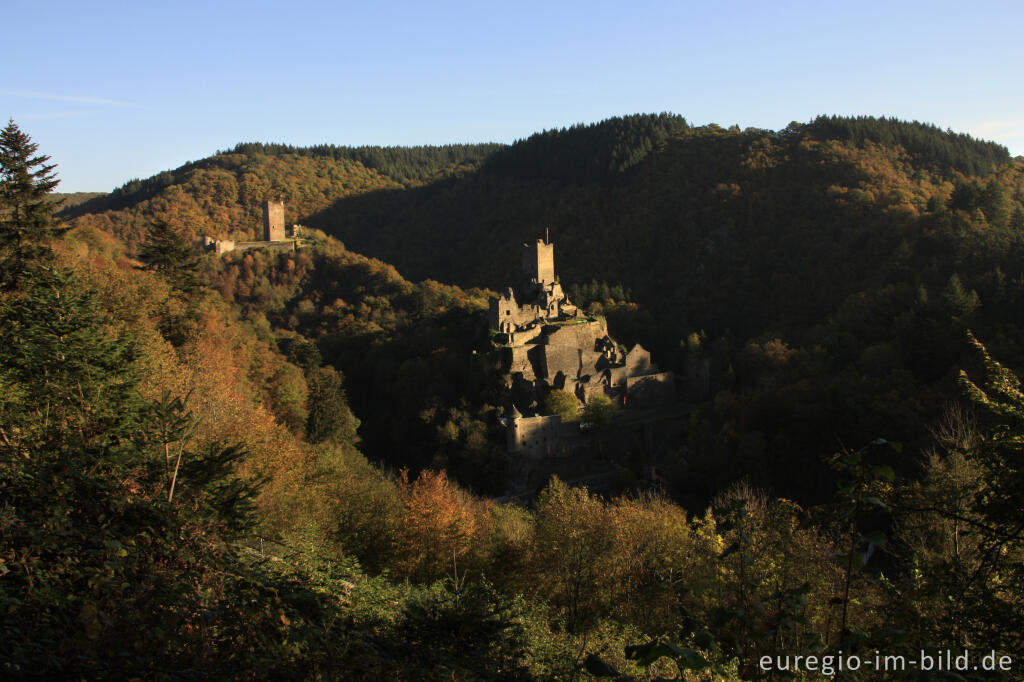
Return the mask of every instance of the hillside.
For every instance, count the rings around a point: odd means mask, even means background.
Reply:
[[[489,343],[479,322],[490,292],[431,281],[411,282],[392,266],[312,229],[299,252],[259,251],[197,254],[190,217],[213,226],[218,207],[244,217],[243,201],[199,202],[208,180],[236,176],[205,164],[245,162],[255,175],[288,185],[291,165],[315,176],[319,161],[305,151],[229,154],[141,183],[154,191],[121,209],[82,213],[69,226],[50,222],[52,175],[6,172],[46,164],[11,121],[3,142],[19,153],[0,155],[0,658],[10,679],[747,679],[758,677],[757,662],[807,652],[887,651],[908,659],[941,649],[1008,655],[1022,649],[1024,402],[1017,377],[998,360],[1021,366],[1021,166],[986,167],[987,144],[900,122],[828,121],[850,139],[815,139],[812,124],[776,133],[689,128],[679,118],[632,119],[568,131],[551,131],[449,172],[445,179],[378,193],[373,210],[411,211],[415,199],[446,242],[440,208],[470,203],[475,192],[538,212],[600,200],[624,222],[621,243],[602,232],[612,214],[591,209],[593,236],[558,261],[584,275],[570,289],[577,302],[645,342],[660,339],[667,362],[683,371],[687,359],[708,359],[714,392],[693,408],[687,442],[658,465],[660,489],[601,495],[552,478],[528,508],[481,496],[500,487],[507,456],[494,446],[502,379],[476,352]],[[462,241],[468,264],[481,252],[503,262],[484,239]],[[448,267],[431,253],[400,250],[420,267]],[[766,312],[749,303],[794,294],[781,308]],[[696,276],[665,261],[718,268]],[[967,156],[919,155],[967,144]],[[318,201],[339,189],[324,179]],[[645,225],[677,226],[660,236]],[[675,207],[686,222],[658,212]],[[579,266],[581,254],[604,268]]]
[[[595,277],[627,286],[644,307],[656,302],[673,316],[715,334],[729,330],[744,337],[770,328],[790,332],[820,318],[870,281],[883,280],[894,265],[890,256],[905,239],[914,254],[930,209],[943,208],[964,171],[982,170],[987,174],[1010,162],[1005,149],[926,127],[885,121],[826,119],[780,131],[697,129],[666,116],[615,120],[592,126],[538,134],[492,156],[480,172],[408,191],[374,193],[341,200],[309,222],[338,237],[354,249],[386,260],[414,279],[428,277],[463,285],[499,287],[515,272],[514,247],[549,226],[560,250],[559,270],[567,282],[585,282]],[[1012,172],[999,175],[996,204],[1020,193],[1020,174]],[[1015,206],[1006,204],[992,222],[1003,228]],[[923,278],[950,277],[948,273],[922,273]]]
[[[700,409],[692,422],[686,461],[708,479],[704,494],[742,476],[795,497],[816,496],[822,454],[884,435],[923,448],[946,403],[958,400],[957,371],[971,361],[964,330],[971,328],[1015,368],[1024,365],[1024,333],[1014,319],[1024,280],[1024,167],[999,146],[921,124],[884,119],[821,118],[777,132],[687,126],[681,119],[665,116],[622,119],[536,135],[491,156],[480,171],[419,188],[373,193],[342,200],[309,220],[354,248],[393,263],[408,276],[495,287],[514,278],[517,245],[549,227],[558,248],[558,270],[566,283],[606,282],[630,291],[636,307],[605,299],[613,328],[629,341],[640,340],[680,373],[689,354],[709,358],[717,398]],[[683,486],[702,490],[691,472]],[[899,465],[908,472],[917,465],[908,460]]]
[[[999,146],[923,124],[888,119],[823,117],[776,132],[689,126],[681,117],[665,114],[612,119],[598,124],[541,132],[508,147],[433,148],[368,152],[326,147],[309,150],[249,144],[123,189],[100,203],[81,207],[72,225],[101,227],[124,238],[131,248],[152,216],[180,224],[185,233],[250,235],[259,222],[258,203],[268,191],[285,197],[289,218],[339,237],[348,247],[396,266],[405,277],[496,288],[516,279],[518,245],[549,227],[558,248],[558,273],[577,291],[630,291],[630,302],[592,295],[580,303],[604,308],[618,337],[650,347],[662,364],[685,374],[685,358],[696,353],[710,359],[716,400],[700,409],[691,426],[686,461],[710,478],[707,484],[679,483],[700,498],[741,475],[796,497],[812,493],[822,453],[883,435],[923,446],[931,423],[957,394],[955,372],[967,362],[964,329],[971,327],[1014,366],[1024,365],[1024,339],[1009,313],[1020,299],[1024,265],[1024,169]],[[368,433],[380,433],[388,447],[367,445],[372,453],[394,452],[396,428],[372,426],[378,409],[355,401]],[[362,364],[337,361],[344,372],[360,377]],[[315,301],[330,284],[319,282],[305,295]]]
[[[76,226],[97,228],[117,237],[133,249],[139,246],[149,220],[162,219],[179,227],[189,239],[205,234],[220,238],[253,239],[261,222],[262,203],[271,197],[284,200],[288,208],[287,221],[300,223],[340,199],[381,190],[412,186],[473,169],[499,145],[453,145],[438,147],[397,148],[324,146],[307,148],[244,142],[229,150],[143,180],[132,180],[113,192],[68,207],[60,216]]]

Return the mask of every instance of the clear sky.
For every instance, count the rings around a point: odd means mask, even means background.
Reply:
[[[108,191],[133,178],[149,176],[243,141],[393,145],[515,141],[537,131],[633,113],[671,111],[693,122],[776,129],[823,114],[892,116],[923,121],[1005,144],[1013,155],[1024,155],[1024,0],[801,2],[783,0],[664,2],[430,0],[378,2],[278,2],[223,0],[42,1],[6,0],[2,14],[5,54],[0,64],[0,117],[13,118],[59,166],[60,191]]]

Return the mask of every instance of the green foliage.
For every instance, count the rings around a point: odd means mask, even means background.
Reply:
[[[356,431],[359,426],[359,421],[352,413],[347,404],[345,392],[342,386],[342,377],[338,371],[328,366],[314,369],[308,379],[309,387],[307,437],[311,443],[320,443],[325,441],[354,444],[357,440]]]
[[[463,168],[471,168],[505,146],[498,144],[455,144],[436,146],[394,147],[366,146],[354,147],[327,145],[320,145],[304,148],[278,144],[252,143],[240,143],[228,153],[251,155],[261,154],[274,155],[292,155],[355,161],[380,172],[407,186],[420,183]]]
[[[450,586],[446,589],[439,584],[413,592],[397,622],[389,628],[377,644],[380,652],[377,664],[384,664],[379,677],[415,677],[419,679],[480,678],[503,680],[523,679],[527,673],[523,659],[525,644],[520,620],[524,607],[521,599],[510,599],[498,593],[486,581],[465,587]]]
[[[153,222],[147,230],[145,241],[141,247],[139,257],[146,265],[147,269],[160,273],[175,290],[187,295],[198,287],[197,272],[199,261],[196,246],[188,242],[180,232],[165,221],[158,220]]]
[[[303,434],[309,418],[308,401],[308,386],[302,370],[292,364],[288,363],[281,366],[270,379],[270,390],[275,416],[293,432],[298,435]],[[318,419],[322,420],[327,417],[326,411],[322,410]],[[354,428],[346,436],[354,437]],[[336,404],[336,411],[341,411],[341,407]],[[321,422],[318,427],[324,427]],[[341,398],[345,399],[342,391]],[[337,401],[338,395],[333,397]],[[316,372],[316,368],[311,371]]]
[[[939,168],[948,173],[954,169],[964,174],[975,175],[989,172],[1010,160],[1009,152],[1005,147],[996,143],[978,140],[966,134],[942,130],[931,124],[901,121],[894,118],[820,116],[805,127],[796,129],[826,139],[836,139],[862,145],[868,141],[886,145],[901,145],[920,162]]]
[[[0,288],[8,288],[16,284],[25,273],[25,269],[46,253],[49,238],[58,231],[52,219],[56,204],[47,198],[59,182],[54,172],[56,165],[47,163],[51,157],[37,154],[38,145],[14,123],[13,118],[0,133]]]
[[[971,570],[965,575],[960,573],[966,620],[975,641],[986,641],[1007,650],[1016,650],[1021,644],[1022,621],[1020,595],[1024,594],[1024,573],[1021,569],[1024,546],[1019,535],[1024,523],[1019,500],[1024,477],[1021,454],[1024,437],[1024,396],[1017,376],[991,357],[987,349],[971,334],[970,341],[984,362],[984,381],[980,385],[971,380],[966,372],[961,372],[961,385],[970,399],[984,415],[983,429],[986,435],[963,453],[974,470],[969,480],[969,496],[960,502],[967,507],[958,511],[955,498],[948,498],[933,511],[945,518],[955,519],[969,526],[972,537],[965,537],[965,551],[974,555],[965,561]],[[985,617],[972,606],[984,604]]]
[[[609,307],[617,303],[625,303],[631,300],[631,293],[620,284],[610,286],[604,281],[598,283],[596,279],[592,279],[588,284],[579,285],[575,284],[571,285],[568,290],[570,300],[580,308],[587,310],[593,302],[600,303],[604,307]]]
[[[38,272],[22,284],[27,287],[23,292],[0,299],[0,366],[6,381],[18,387],[17,391],[3,400],[5,438],[15,452],[53,442],[74,442],[79,447],[117,447],[138,422],[141,402],[134,390],[133,353],[130,340],[105,330],[96,295],[83,287],[73,274],[57,270]]]
[[[391,557],[391,539],[400,514],[400,501],[394,480],[372,465],[353,447],[326,442],[312,449],[313,465],[303,485],[304,500],[310,504],[304,510],[310,524],[327,529],[323,538],[317,538],[319,545],[333,546],[348,556],[355,557],[368,570],[377,572],[385,568]]]
[[[601,430],[607,427],[611,420],[616,409],[611,399],[603,394],[598,393],[592,396],[588,401],[583,412],[581,422],[591,429]]]
[[[577,399],[572,394],[562,390],[555,389],[550,391],[545,399],[544,408],[544,414],[557,415],[561,417],[563,422],[579,421],[580,416]]]
[[[541,132],[491,155],[484,166],[484,172],[517,177],[545,177],[565,182],[588,182],[613,178],[637,165],[651,152],[673,137],[686,133],[690,128],[683,117],[666,113],[611,118],[598,123]]]
[[[600,500],[583,488],[570,488],[555,476],[537,499],[535,549],[540,582],[533,588],[543,593],[548,601],[562,611],[567,632],[574,633],[588,629],[608,606],[608,581],[614,578],[605,568],[612,562],[613,535],[607,512]]]

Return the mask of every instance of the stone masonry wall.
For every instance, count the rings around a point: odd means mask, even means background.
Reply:
[[[264,239],[267,241],[280,241],[286,239],[284,221],[284,201],[267,201],[264,206]]]

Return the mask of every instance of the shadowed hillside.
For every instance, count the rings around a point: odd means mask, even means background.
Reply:
[[[101,226],[132,242],[152,217],[177,223],[185,234],[250,234],[259,222],[258,204],[269,193],[285,197],[289,219],[325,230],[351,249],[391,264],[412,281],[430,279],[470,287],[501,287],[518,277],[518,245],[548,229],[558,246],[557,269],[565,283],[595,291],[630,291],[629,299],[591,295],[583,304],[606,314],[617,337],[649,347],[661,364],[682,374],[693,357],[709,363],[715,400],[700,407],[691,421],[685,466],[711,475],[710,491],[743,476],[798,497],[814,493],[822,454],[882,435],[920,444],[928,440],[928,425],[957,393],[955,371],[967,361],[966,328],[993,342],[1000,356],[1015,366],[1024,363],[1024,340],[1013,312],[1024,294],[1024,172],[1003,147],[924,124],[885,119],[823,117],[776,132],[689,126],[680,116],[636,115],[536,134],[511,146],[363,150],[246,145],[123,190],[116,200],[141,199],[124,210],[82,215],[71,224]],[[389,403],[384,393],[355,396],[371,451],[392,453],[406,431],[374,416]],[[326,334],[320,342],[363,387],[380,386],[365,370],[353,342]],[[302,282],[302,297],[325,309],[333,298],[329,281]],[[280,317],[275,323],[316,336],[319,315]],[[403,343],[392,338],[384,367],[400,366]],[[404,327],[410,353],[416,356],[416,325]],[[385,299],[372,297],[365,308],[371,320]],[[411,459],[421,463],[431,456],[410,445]],[[473,395],[469,403],[482,407],[488,399]]]

